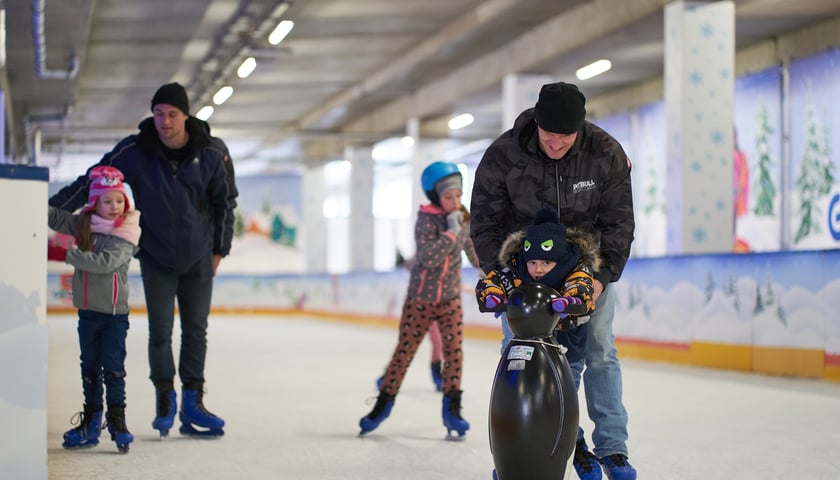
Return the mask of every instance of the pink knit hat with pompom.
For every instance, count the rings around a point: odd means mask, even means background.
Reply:
[[[88,203],[84,208],[84,212],[89,212],[93,211],[100,196],[105,193],[111,191],[116,191],[120,192],[124,195],[126,203],[126,213],[132,209],[134,200],[129,185],[123,182],[124,176],[120,170],[111,166],[99,166],[92,169],[88,175],[90,179]]]

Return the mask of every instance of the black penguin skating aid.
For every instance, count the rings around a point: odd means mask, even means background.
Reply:
[[[572,372],[562,349],[552,334],[560,319],[559,314],[552,308],[552,300],[560,298],[560,293],[542,284],[528,284],[512,290],[506,306],[507,320],[514,336],[505,349],[498,365],[491,394],[489,419],[490,445],[495,467],[494,478],[500,480],[513,480],[525,478],[532,480],[563,480],[569,459],[574,451],[579,418],[579,408],[576,389]]]

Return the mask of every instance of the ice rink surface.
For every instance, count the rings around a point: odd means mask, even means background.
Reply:
[[[151,427],[155,402],[146,359],[147,324],[144,314],[131,315],[127,364],[127,424],[136,438],[128,454],[121,455],[105,432],[97,448],[69,451],[61,449],[62,435],[82,403],[75,315],[49,315],[48,466],[50,479],[236,479],[489,480],[493,464],[488,442],[487,418],[490,390],[500,351],[496,341],[466,340],[463,417],[473,426],[463,441],[447,441],[441,419],[441,398],[432,385],[429,372],[429,343],[425,341],[410,370],[390,417],[375,431],[359,438],[358,420],[370,410],[377,392],[374,381],[386,366],[397,337],[396,328],[369,327],[295,317],[214,315],[210,320],[205,406],[226,420],[225,437],[213,441],[181,437],[176,428],[163,441]],[[624,398],[630,420],[630,459],[642,480],[840,479],[840,385],[819,381],[783,378],[623,360]],[[592,428],[582,406],[582,424],[588,432]],[[175,329],[176,359],[179,332]]]

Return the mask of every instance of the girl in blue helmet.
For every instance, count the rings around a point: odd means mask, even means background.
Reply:
[[[478,259],[469,236],[469,213],[461,202],[463,190],[462,176],[456,165],[449,162],[437,161],[426,167],[421,175],[421,185],[430,202],[420,207],[415,228],[416,255],[410,269],[410,279],[399,327],[399,340],[383,377],[378,398],[372,411],[360,420],[361,435],[374,430],[388,417],[407,371],[423,339],[433,323],[437,323],[441,331],[443,356],[442,374],[443,380],[443,422],[449,434],[455,430],[460,438],[469,428],[469,423],[461,417],[461,377],[463,370],[463,313],[461,303],[461,251],[465,252],[470,262],[478,269]]]

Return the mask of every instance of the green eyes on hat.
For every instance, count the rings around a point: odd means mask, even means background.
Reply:
[[[547,252],[552,250],[554,246],[554,241],[551,239],[549,239],[544,241],[539,245],[542,250]],[[526,252],[529,251],[532,245],[530,241],[526,239],[523,247]]]

